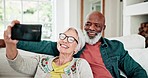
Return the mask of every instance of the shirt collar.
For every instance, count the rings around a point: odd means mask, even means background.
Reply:
[[[105,38],[101,37],[100,42],[101,40],[102,45],[101,43],[101,46],[107,48],[108,46],[107,42],[106,42]]]

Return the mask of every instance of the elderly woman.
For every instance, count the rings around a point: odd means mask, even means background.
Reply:
[[[11,26],[8,26],[7,30],[4,33],[4,40],[6,44],[6,55],[8,59],[8,61],[11,67],[15,70],[22,73],[30,75],[36,75],[33,77],[38,78],[93,78],[92,71],[87,61],[81,58],[73,58],[73,55],[77,53],[83,47],[85,43],[83,35],[81,31],[76,28],[71,28],[73,27],[68,28],[64,33],[60,33],[59,35],[59,39],[57,43],[57,48],[59,52],[59,56],[53,57],[54,56],[44,55],[40,55],[36,56],[33,58],[25,58],[21,57],[21,56],[18,51],[16,46],[17,42],[17,40],[12,40],[10,36],[11,32]]]

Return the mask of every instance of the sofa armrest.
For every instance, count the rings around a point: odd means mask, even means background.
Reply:
[[[14,70],[12,69],[14,68],[11,68],[7,60],[6,55],[6,51],[5,50],[7,49],[4,48],[0,48],[0,78],[34,78],[31,76],[19,73]],[[25,51],[24,52],[20,52],[20,53],[22,56],[23,57],[28,57],[28,58],[32,56],[35,56],[37,54]]]

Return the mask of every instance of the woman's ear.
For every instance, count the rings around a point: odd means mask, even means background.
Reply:
[[[73,54],[74,56],[77,52],[77,50],[75,49]]]

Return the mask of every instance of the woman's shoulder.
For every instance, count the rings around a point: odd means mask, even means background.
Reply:
[[[50,55],[42,54],[39,56],[42,58],[53,58],[55,56]]]
[[[37,59],[37,60],[39,64],[39,65],[44,63],[50,62],[54,57],[54,56],[43,54],[39,54],[37,55],[33,58]],[[47,64],[45,64],[45,65],[46,65]]]
[[[74,58],[77,64],[88,64],[88,63],[85,59],[81,58]]]
[[[39,57],[40,62],[41,61],[44,60],[49,61],[55,57],[51,55],[49,55],[41,54]]]
[[[85,59],[81,58],[74,58],[75,60],[80,61],[87,61]]]
[[[49,55],[41,54],[39,57],[39,63],[38,68],[47,73],[48,71],[49,73],[52,69],[51,68],[51,64],[52,60],[56,57]]]

